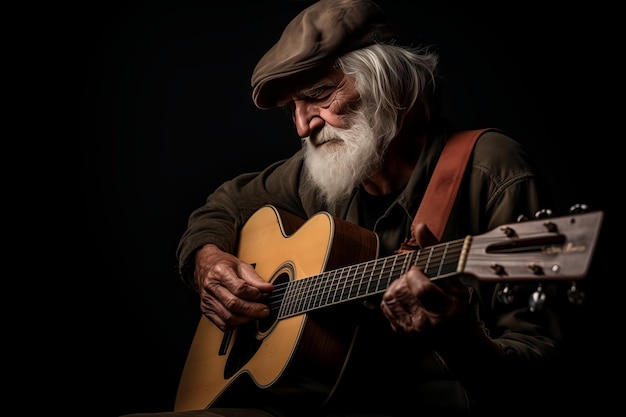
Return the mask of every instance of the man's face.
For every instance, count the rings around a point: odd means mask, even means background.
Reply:
[[[330,75],[293,95],[289,104],[298,133],[302,138],[305,151],[305,164],[309,172],[310,180],[315,184],[326,201],[331,205],[349,196],[354,188],[379,167],[382,156],[382,136],[372,128],[371,119],[376,116],[367,112],[361,104],[353,79],[338,71],[333,71]]]

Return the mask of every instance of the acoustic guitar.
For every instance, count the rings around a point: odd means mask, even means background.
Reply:
[[[331,398],[350,357],[355,329],[343,320],[333,320],[333,309],[383,292],[411,266],[418,265],[433,280],[464,274],[486,281],[578,281],[587,275],[604,214],[600,211],[533,220],[504,225],[484,234],[459,239],[418,250],[377,258],[378,240],[374,233],[321,211],[306,221],[268,204],[255,212],[241,230],[237,256],[255,267],[260,276],[275,285],[275,290],[266,300],[271,312],[269,317],[224,333],[203,316],[198,324],[179,383],[175,404],[175,411],[202,409],[270,392],[276,395],[288,395],[296,391],[306,393],[306,400],[323,404]]]

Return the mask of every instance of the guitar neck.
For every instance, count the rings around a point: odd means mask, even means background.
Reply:
[[[470,275],[479,280],[498,281],[521,281],[578,280],[585,277],[594,251],[603,216],[601,211],[552,218],[507,224],[480,235],[466,237],[414,251],[405,252],[327,271],[299,279],[276,283],[274,292],[267,299],[271,317],[281,319],[346,302],[364,298],[384,292],[392,282],[401,276],[412,266],[418,266],[433,280],[457,275],[462,273]]]
[[[269,300],[271,315],[281,319],[342,303],[365,298],[385,291],[393,281],[397,279],[412,266],[419,266],[423,268],[424,273],[434,280],[462,273],[467,255],[466,249],[471,242],[471,237],[448,242],[420,250],[405,252],[329,271],[316,275],[278,285]]]

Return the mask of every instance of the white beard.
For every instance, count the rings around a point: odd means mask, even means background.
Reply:
[[[328,205],[332,206],[349,197],[354,189],[366,178],[379,168],[383,150],[381,144],[384,140],[373,130],[366,116],[361,112],[357,112],[347,121],[351,124],[349,129],[339,129],[326,124],[322,129],[311,136],[303,139],[305,155],[305,164],[309,172],[309,178],[317,187],[321,196]]]

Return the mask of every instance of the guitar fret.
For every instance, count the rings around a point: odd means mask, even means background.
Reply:
[[[380,290],[383,276],[384,276],[388,259],[386,257],[381,264],[379,269],[377,283],[376,282],[375,292],[377,292]]]
[[[369,268],[371,272],[370,272],[368,280],[365,291],[368,295],[370,292],[370,288],[372,284],[372,280],[374,276],[374,267],[377,261],[375,259],[374,261],[368,262],[367,265],[371,265],[371,267]]]
[[[310,285],[308,285],[307,292],[308,295],[301,311],[299,312],[303,312],[311,310],[313,308],[316,301],[317,292],[316,290],[319,285],[320,280],[326,275],[325,273],[320,275],[317,279],[312,280],[308,280]]]
[[[328,275],[326,278],[324,286],[323,285],[324,290],[322,294],[321,295],[320,300],[325,299],[321,303],[321,305],[328,305],[329,303],[329,299],[332,289],[332,282],[335,280],[330,276],[332,275]]]
[[[333,280],[336,284],[336,286],[335,290],[333,294],[332,303],[336,303],[337,301],[341,301],[341,295],[343,292],[343,288],[345,288],[345,282],[344,273],[346,269],[344,267],[337,271],[339,272],[338,277],[336,273],[335,276]],[[341,285],[342,289],[340,293],[339,294],[339,299],[337,299],[337,292],[339,289]]]
[[[411,259],[413,254],[418,252],[408,252],[410,253],[406,253],[404,257],[400,274],[401,275],[408,271],[409,267],[408,269],[407,263],[409,266],[411,263]]]
[[[434,248],[431,247],[428,252],[428,256],[425,263],[424,269],[424,273],[429,276],[428,272],[429,272],[428,270],[430,266],[431,259],[433,251]]]
[[[350,290],[348,299],[352,299],[356,297],[358,293],[358,283],[357,285],[358,280],[356,276],[356,269],[352,272],[353,268],[356,268],[355,266],[351,266],[350,269],[351,273],[348,276],[350,277],[347,280]]]
[[[340,287],[341,281],[337,279],[337,273],[333,274],[333,286],[334,290],[333,291],[332,302],[335,303],[341,299],[339,298],[341,294],[340,292],[338,293]]]
[[[311,300],[310,293],[310,287],[314,284],[316,280],[301,280],[298,282],[302,282],[300,286],[301,290],[298,302],[295,304],[292,313],[298,313],[306,311],[308,304]]]
[[[303,311],[303,306],[309,298],[308,297],[308,288],[313,280],[298,280],[295,288],[299,291],[296,292],[297,296],[291,304],[290,314],[294,314]]]
[[[385,281],[384,285],[385,290],[390,284],[393,280],[394,276],[394,272],[396,265],[397,260],[397,256],[394,256],[393,259],[393,263],[390,268],[389,273],[389,275],[386,282]]]
[[[371,280],[371,262],[370,262],[363,264],[360,280],[360,291],[358,291],[362,294],[368,294],[368,290]]]
[[[350,294],[349,291],[346,295],[346,288],[348,285],[348,278],[342,274],[341,279],[341,294],[339,298],[339,301],[344,301],[348,299]],[[342,269],[345,270],[345,268]]]
[[[292,300],[285,306],[286,312],[290,315],[297,311],[297,305],[302,302],[304,298],[302,294],[302,289],[306,284],[306,282],[302,281],[289,282],[289,288],[291,289],[290,294],[285,295]]]
[[[415,251],[415,258],[412,262],[412,266],[419,266],[421,251],[417,250],[419,251]]]
[[[367,279],[367,284],[363,290],[363,294],[371,294],[372,292],[371,287],[372,289],[372,285],[374,285],[374,281],[376,281],[376,271],[378,264],[380,261],[380,259],[376,259],[371,262],[371,269],[370,267],[371,272],[368,281]]]
[[[356,291],[357,295],[362,294],[362,288],[365,269],[364,269],[359,278],[357,279],[359,283]],[[359,269],[359,266],[358,265],[356,270],[358,274]],[[366,287],[364,291],[366,292]],[[355,278],[356,276],[357,274],[355,274]],[[364,265],[363,268],[365,268]]]
[[[354,294],[356,298],[360,298],[364,292],[363,293],[362,284],[363,284],[362,273],[359,272],[360,269],[358,265],[355,268],[353,275],[353,279],[352,280],[354,288]]]
[[[344,277],[343,274],[340,274],[341,291],[340,294],[339,301],[342,302],[349,299],[350,291],[350,286],[349,286],[347,281]],[[343,267],[342,270],[343,272]]]
[[[279,317],[285,316],[289,314],[289,308],[292,301],[296,299],[293,294],[293,290],[296,283],[289,283],[286,287],[284,296],[283,296],[281,305],[279,311]]]
[[[383,263],[379,277],[382,276],[382,272],[383,273],[386,266],[387,260],[389,258],[383,258]],[[380,289],[380,287],[381,279],[379,278],[377,282],[376,289],[375,293],[376,291],[377,293]]]
[[[339,269],[335,271],[335,272],[333,280],[334,281],[336,286],[333,297],[333,302],[336,302],[341,301],[343,292],[345,287],[345,283],[343,279],[342,280],[342,275],[341,273],[343,269]]]
[[[325,273],[315,280],[312,280],[313,284],[310,289],[309,298],[307,306],[305,311],[309,310],[314,309],[319,306],[320,292],[320,287],[321,289],[323,279],[329,276],[329,274]]]
[[[448,245],[447,243],[444,247],[443,253],[440,260],[439,267],[437,272],[437,276],[440,276],[442,273],[444,262],[448,247]]]
[[[317,290],[318,291],[316,299],[317,301],[315,305],[317,307],[322,307],[328,305],[328,299],[330,292],[328,288],[329,282],[333,282],[332,274],[324,274],[323,278],[323,284],[321,284]]]
[[[282,302],[279,309],[278,317],[285,317],[289,315],[291,311],[289,307],[293,304],[290,300],[297,300],[294,290],[299,281],[289,282],[286,287],[284,295],[282,298]]]

